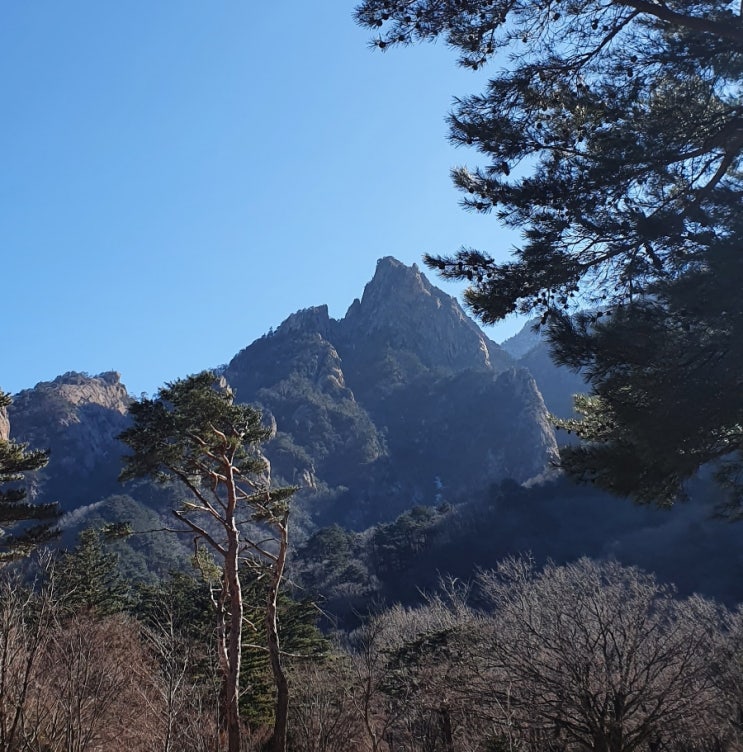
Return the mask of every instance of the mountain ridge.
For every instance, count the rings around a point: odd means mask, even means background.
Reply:
[[[444,493],[452,497],[509,476],[521,483],[541,474],[556,456],[554,437],[540,393],[528,372],[515,370],[514,360],[485,335],[454,298],[433,286],[419,269],[386,256],[377,262],[375,274],[341,320],[330,318],[326,304],[291,313],[277,328],[240,350],[221,371],[240,401],[254,403],[263,410],[267,422],[276,426],[276,434],[265,448],[277,481],[299,484],[307,515],[318,525],[332,519],[357,528],[390,518],[416,503],[431,503]],[[13,437],[52,451],[50,465],[37,482],[37,498],[53,493],[71,500],[66,509],[120,492],[116,479],[118,460],[124,449],[115,438],[127,424],[126,407],[131,400],[116,371],[93,376],[72,372],[18,393],[10,414]]]

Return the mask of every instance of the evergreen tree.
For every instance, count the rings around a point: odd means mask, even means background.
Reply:
[[[214,616],[208,585],[202,578],[194,576],[186,572],[172,571],[167,577],[154,584],[140,584],[137,588],[136,616],[148,626],[156,628],[166,619],[172,623],[174,631],[195,642],[200,641],[203,646],[213,632]]]
[[[590,443],[588,450],[565,450],[565,466],[582,477],[643,500],[670,501],[678,495],[684,479],[704,462],[740,449],[740,389],[734,373],[741,373],[740,348],[731,344],[740,328],[740,249],[743,182],[743,7],[738,0],[667,0],[364,0],[357,10],[357,21],[375,31],[378,48],[441,38],[458,51],[460,64],[475,70],[508,53],[511,63],[495,73],[483,94],[458,99],[450,119],[452,142],[477,148],[486,163],[474,169],[456,168],[452,174],[468,209],[494,213],[507,226],[521,230],[523,241],[509,261],[497,261],[486,252],[465,248],[451,256],[427,255],[426,262],[446,277],[469,281],[465,299],[479,319],[490,324],[513,312],[540,313],[542,323],[550,322],[552,347],[559,361],[584,368],[598,398],[580,402],[585,425],[570,424]],[[706,362],[709,371],[724,369],[711,383],[726,389],[723,401],[712,387],[697,392],[695,409],[686,415],[691,383],[698,383]],[[662,463],[649,453],[666,418],[666,411],[673,413],[662,438]],[[580,306],[594,309],[593,317],[569,318]],[[646,397],[655,407],[639,417],[629,414],[646,409]],[[658,358],[648,342],[663,343]],[[608,314],[617,317],[611,325],[602,324]],[[707,291],[695,297],[697,284]],[[648,336],[647,348],[636,340]]]
[[[57,503],[35,504],[28,501],[26,489],[19,485],[27,473],[43,468],[48,463],[48,453],[40,450],[30,450],[28,446],[0,437],[0,527],[0,562],[6,562],[28,554],[34,547],[54,537],[53,521],[59,516]],[[6,408],[12,403],[10,397],[0,391],[0,411]]]
[[[277,605],[287,557],[289,502],[294,488],[271,488],[265,460],[260,453],[260,444],[269,438],[270,431],[261,424],[261,414],[250,406],[235,404],[233,392],[212,372],[205,372],[165,385],[154,398],[133,402],[129,410],[135,423],[119,437],[133,452],[125,457],[121,480],[148,477],[164,482],[176,480],[190,495],[173,514],[182,526],[181,531],[195,538],[196,559],[209,579],[214,569],[213,603],[217,617],[217,643],[222,680],[221,703],[229,752],[240,752],[241,726],[239,702],[244,608],[240,567],[244,564],[266,579],[266,595],[262,611],[266,637],[266,647],[276,688],[275,723],[269,751],[285,752],[288,709],[288,685],[283,668],[278,627]]]
[[[721,473],[735,494],[731,501],[740,500],[739,463],[735,460],[743,446],[743,402],[739,397],[743,368],[743,307],[738,288],[743,275],[743,260],[736,242],[730,239],[709,253],[707,267],[653,286],[653,296],[615,311],[613,317],[597,320],[588,314],[557,320],[550,333],[559,342],[558,357],[565,364],[584,369],[594,389],[594,395],[577,399],[577,408],[585,417],[581,420],[560,421],[558,425],[579,435],[586,443],[562,448],[563,464],[574,476],[620,494],[631,494],[640,501],[668,504],[684,494],[684,482],[706,463],[725,458]]]
[[[70,612],[87,611],[99,617],[111,615],[125,610],[129,603],[129,590],[119,571],[117,554],[104,551],[100,532],[89,527],[80,533],[76,547],[70,551],[63,553],[55,570],[62,608]]]
[[[252,723],[269,725],[275,722],[276,688],[273,679],[269,657],[264,647],[266,643],[265,623],[260,605],[266,599],[266,583],[250,572],[245,572],[245,593],[247,605],[245,616],[248,627],[244,633],[242,674],[241,681],[246,690],[242,701],[244,716]],[[292,662],[297,663],[315,661],[323,658],[328,653],[329,643],[317,627],[318,610],[309,600],[298,601],[285,592],[280,595],[278,603],[278,614],[282,629],[282,653],[292,657]]]

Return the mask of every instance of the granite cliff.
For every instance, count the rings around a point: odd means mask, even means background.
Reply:
[[[14,396],[9,412],[13,438],[39,448],[50,450],[50,464],[38,475],[35,493],[59,500],[66,509],[94,500],[89,497],[89,490],[96,485],[95,497],[118,491],[116,479],[122,451],[116,437],[128,423],[127,410],[130,398],[117,372],[109,372],[93,376],[72,371],[47,382],[43,382]]]
[[[7,410],[8,409],[4,407],[0,407],[0,440],[8,440],[10,433],[10,428]]]
[[[502,343],[502,347],[514,358],[518,365],[528,370],[535,380],[550,413],[561,418],[573,417],[573,398],[575,394],[588,392],[589,388],[582,376],[569,368],[556,365],[552,360],[547,342],[540,332],[535,330],[536,319],[529,322],[516,334]],[[557,432],[557,439],[560,443],[569,439],[563,432]]]

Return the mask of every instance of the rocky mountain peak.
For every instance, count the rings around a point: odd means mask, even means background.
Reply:
[[[401,309],[412,305],[425,307],[430,310],[438,310],[442,308],[446,311],[453,310],[457,316],[465,316],[454,299],[432,286],[416,265],[407,266],[393,257],[385,257],[378,260],[374,276],[365,287],[361,300],[350,308],[345,318],[358,316],[376,327],[383,327],[390,323],[400,324],[397,318]]]
[[[510,357],[488,338],[464,312],[456,299],[432,285],[415,264],[408,266],[390,256],[378,260],[374,277],[366,286],[361,300],[354,301],[340,325],[346,339],[377,337],[388,347],[405,350],[414,354],[428,367],[458,370],[465,368],[482,368],[500,371],[511,364]]]
[[[331,324],[327,305],[319,305],[300,310],[287,317],[277,330],[276,334],[319,334],[324,337],[328,334]]]
[[[536,318],[527,322],[517,333],[500,343],[500,346],[514,358],[518,360],[523,357],[533,349],[545,343],[541,333],[535,330],[535,326],[540,320]]]
[[[126,413],[131,400],[125,387],[120,380],[120,374],[114,370],[94,376],[79,372],[68,372],[49,382],[40,382],[31,390],[25,390],[16,396],[11,411],[15,410],[18,403],[29,399],[34,400],[34,394],[55,395],[55,401],[68,404],[69,420],[77,422],[79,409],[87,405],[93,405],[114,411],[122,415]]]

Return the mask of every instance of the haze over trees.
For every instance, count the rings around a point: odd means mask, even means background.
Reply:
[[[515,311],[542,314],[558,362],[582,369],[595,395],[577,405],[585,420],[568,424],[586,443],[562,448],[563,466],[580,478],[643,501],[671,503],[683,493],[683,483],[704,463],[721,458],[736,460],[725,476],[735,490],[742,437],[739,377],[743,360],[741,349],[740,258],[743,134],[743,10],[737,0],[674,1],[614,0],[609,2],[565,0],[462,2],[455,0],[364,0],[355,11],[358,22],[375,33],[371,42],[380,49],[440,39],[458,51],[460,65],[474,69],[489,65],[495,69],[484,93],[458,99],[450,116],[450,137],[454,144],[474,147],[485,160],[480,168],[456,167],[453,181],[464,193],[463,206],[481,212],[494,211],[500,222],[522,231],[523,241],[510,260],[500,263],[484,251],[465,248],[450,256],[427,255],[427,263],[445,276],[471,282],[464,298],[481,321],[493,322]],[[579,304],[594,309],[591,314],[571,316]]]

